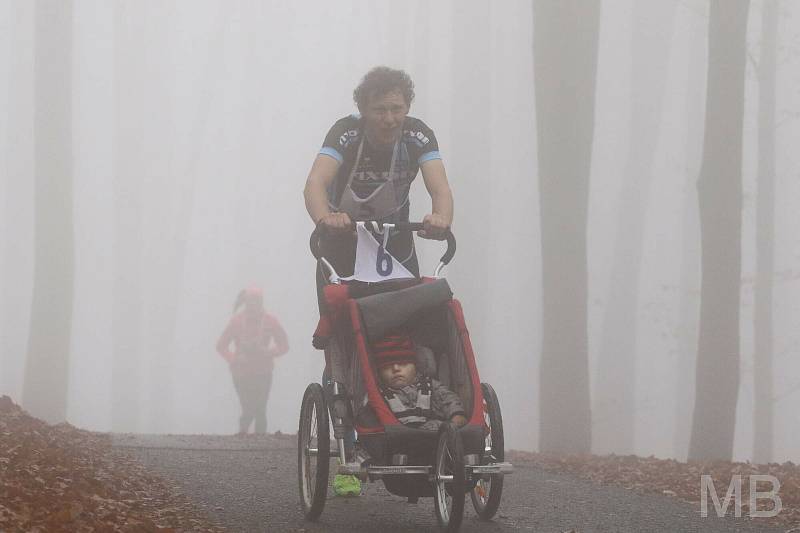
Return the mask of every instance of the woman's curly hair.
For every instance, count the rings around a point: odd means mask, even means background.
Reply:
[[[385,66],[379,66],[371,69],[362,79],[360,83],[353,92],[353,98],[360,111],[364,108],[371,97],[382,96],[393,91],[399,91],[404,97],[407,105],[410,105],[414,98],[414,84],[410,77],[405,71],[393,69]]]

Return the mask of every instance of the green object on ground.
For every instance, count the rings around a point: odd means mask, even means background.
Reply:
[[[338,496],[359,496],[361,493],[361,482],[356,476],[338,474],[334,477],[333,484],[334,493]]]

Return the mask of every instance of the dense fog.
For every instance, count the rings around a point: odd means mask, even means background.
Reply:
[[[435,130],[456,204],[453,228],[460,250],[445,273],[465,312],[482,380],[494,384],[504,412],[507,448],[539,450],[539,374],[542,343],[542,258],[537,143],[535,95],[532,4],[525,1],[347,2],[210,1],[130,2],[75,0],[60,23],[70,47],[48,79],[64,83],[37,83],[37,55],[57,33],[36,33],[43,2],[0,1],[0,393],[22,402],[34,289],[36,198],[66,194],[60,186],[36,191],[35,169],[60,167],[37,149],[37,139],[50,138],[66,152],[58,183],[71,190],[72,224],[74,269],[66,420],[91,430],[151,433],[235,433],[239,406],[225,361],[214,350],[240,289],[254,284],[264,288],[265,306],[286,328],[291,350],[277,361],[268,409],[269,431],[295,433],[303,390],[322,375],[324,356],[310,345],[318,317],[314,280],[315,262],[306,245],[314,225],[305,210],[302,193],[308,171],[328,129],[338,119],[356,111],[351,92],[371,66],[384,65],[407,70],[417,87],[410,113]],[[693,408],[700,288],[700,236],[696,189],[703,151],[709,10],[703,0],[611,1],[601,3],[587,223],[589,380],[592,394],[592,450],[686,459]],[[800,460],[800,359],[800,158],[800,5],[779,1],[776,40],[774,246],[772,317],[774,460]],[[754,309],[760,70],[764,56],[762,18],[767,0],[752,1],[749,8],[743,125],[740,339],[741,357],[733,457],[751,460],[754,438]],[[628,372],[634,448],[617,447],[612,419],[620,409],[606,395],[626,388],[606,371],[620,348],[606,332],[636,331]],[[419,242],[422,272],[430,275],[444,247],[439,242]],[[419,177],[411,195],[412,221],[430,212],[430,200]],[[613,305],[630,289],[635,313],[614,324]],[[52,118],[45,104],[56,95],[68,99],[70,113]],[[61,292],[39,295],[46,308],[58,308]],[[46,266],[53,274],[72,267],[51,262]],[[124,414],[111,421],[114,401]],[[114,356],[127,362],[113,371]]]

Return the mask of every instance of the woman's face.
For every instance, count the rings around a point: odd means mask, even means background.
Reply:
[[[379,146],[386,146],[391,145],[400,138],[404,121],[409,111],[409,107],[400,91],[391,91],[380,96],[371,97],[362,112],[365,122],[366,133],[370,142]]]

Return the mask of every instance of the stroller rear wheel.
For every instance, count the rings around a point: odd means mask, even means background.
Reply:
[[[435,512],[440,527],[445,531],[459,531],[463,516],[466,489],[465,468],[463,446],[461,436],[451,424],[443,424],[439,432],[435,466]]]
[[[481,384],[484,401],[484,421],[489,430],[485,437],[484,464],[504,461],[504,441],[502,417],[498,399],[494,389],[487,383]],[[496,514],[501,500],[504,478],[503,474],[492,474],[480,477],[470,494],[474,508],[480,520],[489,520]]]
[[[298,474],[301,505],[306,519],[312,521],[317,519],[322,512],[326,501],[330,462],[330,448],[329,415],[321,384],[313,383],[308,385],[302,401],[298,432]]]

